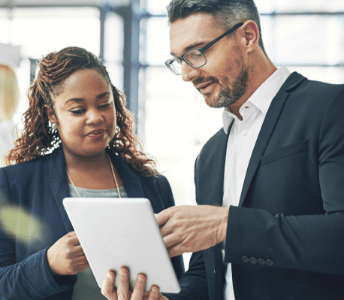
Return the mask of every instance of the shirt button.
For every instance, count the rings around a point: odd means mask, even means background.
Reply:
[[[245,263],[249,262],[250,259],[246,256],[245,255],[241,257],[241,261]]]
[[[244,132],[244,136],[247,136],[248,135],[248,131],[246,129]]]
[[[266,261],[266,265],[269,266],[275,265],[274,264],[274,262],[272,260],[268,259]]]
[[[258,261],[255,257],[251,257],[250,260],[251,265],[252,264],[256,264]]]

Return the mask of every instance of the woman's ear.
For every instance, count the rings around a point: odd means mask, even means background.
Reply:
[[[45,108],[47,116],[50,122],[50,123],[54,124],[52,123],[57,123],[57,119],[55,114],[51,108],[49,106],[45,105]]]

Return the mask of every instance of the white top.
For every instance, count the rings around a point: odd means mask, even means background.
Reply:
[[[104,300],[106,299],[101,293],[100,289],[90,268],[89,268],[84,271],[77,274],[77,282],[74,287],[73,295],[72,300]],[[117,189],[97,190],[86,189],[78,187],[76,187],[81,197],[95,197],[118,198],[118,194]],[[78,197],[73,185],[69,185],[69,189],[71,197]],[[120,189],[121,197],[124,198],[128,197],[123,185]]]
[[[6,166],[5,165],[4,160],[5,154],[14,147],[13,134],[13,130],[15,126],[15,124],[11,121],[3,121],[5,122],[0,122],[0,167]]]
[[[223,207],[238,206],[247,169],[258,135],[270,105],[273,99],[283,84],[290,74],[289,70],[284,66],[273,73],[252,95],[240,108],[239,112],[243,119],[241,120],[235,115],[225,109],[223,113],[223,128],[226,133],[231,122],[234,121],[228,140],[225,164],[224,181],[224,188]],[[227,267],[226,280],[224,288],[224,300],[235,300],[230,262]]]

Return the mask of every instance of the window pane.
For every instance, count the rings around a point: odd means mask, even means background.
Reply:
[[[344,4],[343,0],[313,0],[309,1],[291,0],[276,0],[276,12],[289,12],[293,11],[298,12],[333,12],[344,11]],[[260,0],[263,1],[265,0]]]
[[[68,46],[77,46],[85,48],[99,56],[100,34],[100,29],[99,10],[92,8],[55,8],[51,9],[43,8],[31,8],[29,9],[13,9],[13,19],[10,21],[9,28],[11,32],[10,41],[13,44],[23,46],[23,55],[34,58],[40,58],[43,54],[47,54],[53,51],[57,51]]]
[[[123,19],[119,15],[112,13],[108,13],[105,22],[105,37],[104,58],[106,62],[123,63],[123,56],[124,36]]]
[[[118,89],[123,92],[123,74],[124,70],[123,69],[123,65],[114,63],[111,63],[105,62],[105,65],[110,77],[110,79],[113,85]]]
[[[343,84],[344,80],[344,67],[288,67],[288,68],[291,72],[295,71],[298,72],[304,76],[311,80],[315,80],[336,84]]]
[[[149,13],[154,14],[160,15],[162,14],[166,15],[167,10],[166,9],[167,5],[172,1],[168,0],[146,0],[147,4],[146,8]]]
[[[146,53],[140,56],[141,63],[146,64],[159,65],[164,66],[165,61],[171,57],[170,52],[169,27],[167,22],[167,18],[159,17],[161,18],[151,18],[147,20],[143,20],[141,27],[146,26]],[[143,47],[140,51],[145,51]]]
[[[181,76],[174,75],[165,67],[151,67],[146,70],[146,81],[143,83],[146,87],[145,116],[145,150],[158,159],[158,170],[167,176],[173,188],[177,204],[195,204],[193,176],[195,159],[202,145],[217,131],[222,127],[222,109],[212,109],[206,106],[203,96],[194,88],[192,84],[183,82]]]
[[[94,8],[56,8],[20,8],[12,10],[12,19],[8,20],[8,10],[0,9],[0,43],[19,45],[21,46],[21,51],[22,61],[19,68],[16,71],[18,79],[20,92],[20,101],[18,110],[14,117],[14,122],[19,122],[22,114],[28,107],[28,102],[26,94],[30,84],[30,63],[29,58],[40,59],[41,57],[53,51],[57,51],[68,46],[77,46],[85,48],[98,56],[100,47],[100,17],[99,10]]]
[[[307,16],[285,16],[281,17],[277,17],[273,20],[270,33],[274,42],[271,48],[270,57],[277,64],[303,64],[307,65],[316,64],[336,64],[343,63],[344,59],[343,46],[344,42],[343,17]]]

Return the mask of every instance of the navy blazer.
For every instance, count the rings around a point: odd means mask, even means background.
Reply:
[[[59,299],[67,300],[72,298],[73,288],[76,281],[76,276],[52,276],[48,265],[46,251],[53,243],[73,229],[62,203],[63,198],[70,197],[65,168],[65,160],[63,151],[61,146],[51,154],[26,162],[0,169],[0,197],[2,201],[0,205],[10,205],[25,211],[31,216],[39,219],[43,226],[39,242],[28,239],[21,243],[13,236],[6,235],[5,231],[0,231],[0,299],[10,300],[41,299]],[[143,177],[128,164],[111,152],[107,151],[117,169],[129,197],[144,197],[150,200],[155,214],[175,204],[170,185],[165,177],[161,175],[154,177]],[[184,265],[181,257],[171,259],[178,278],[184,273]],[[22,224],[20,218],[17,222],[17,228]]]
[[[259,134],[249,163],[238,207],[230,207],[225,245],[219,244],[209,249],[193,254],[189,269],[181,279],[182,291],[179,295],[169,295],[170,299],[197,300],[223,300],[224,272],[223,262],[232,263],[233,286],[236,300],[321,300],[344,300],[344,85],[333,85],[309,80],[297,73],[293,73],[288,78],[272,101]],[[205,144],[196,161],[195,168],[196,200],[199,205],[223,205],[224,168],[228,136],[222,129]],[[222,255],[223,246],[225,256]]]

